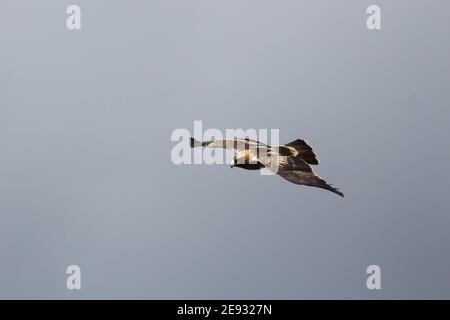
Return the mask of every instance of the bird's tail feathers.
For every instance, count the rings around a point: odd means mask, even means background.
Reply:
[[[293,148],[299,153],[298,156],[302,159],[309,164],[317,165],[319,162],[315,153],[310,145],[304,140],[300,139],[297,139],[285,145],[292,148]]]

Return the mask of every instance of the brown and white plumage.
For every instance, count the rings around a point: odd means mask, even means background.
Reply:
[[[255,140],[234,138],[236,139],[218,140],[199,142],[191,137],[191,147],[197,147],[220,148],[229,149],[235,151],[235,156],[233,160],[232,167],[238,167],[249,170],[256,170],[264,168],[271,170],[292,183],[325,189],[335,193],[343,197],[343,193],[319,177],[313,170],[310,165],[317,165],[319,162],[313,150],[305,140],[299,139],[295,140],[290,143],[276,147],[272,147]]]

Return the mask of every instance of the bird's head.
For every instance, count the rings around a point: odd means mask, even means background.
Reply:
[[[238,167],[243,167],[247,162],[247,156],[246,154],[242,154],[233,158],[230,164],[231,168]]]
[[[230,167],[233,168],[235,167],[237,163],[236,164],[236,160],[237,159],[233,158],[230,164]]]
[[[237,156],[232,160],[230,164],[231,168],[237,167],[249,170],[256,170],[260,169],[264,167],[256,158],[252,159],[249,158],[249,154],[244,154]]]

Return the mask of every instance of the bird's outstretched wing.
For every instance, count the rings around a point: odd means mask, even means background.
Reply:
[[[329,184],[324,180],[319,177],[313,170],[309,164],[308,164],[302,159],[298,157],[278,156],[271,160],[276,162],[275,168],[278,167],[275,172],[282,177],[287,180],[291,182],[296,184],[309,186],[316,187],[328,190],[337,194],[344,197],[344,194],[336,188]],[[271,167],[269,163],[266,166],[269,170]]]
[[[190,146],[193,148],[197,147],[220,148],[232,150],[236,153],[247,150],[256,150],[254,149],[260,150],[269,149],[271,148],[267,145],[259,142],[259,141],[248,139],[242,139],[238,138],[232,139],[221,139],[209,141],[201,142],[191,137],[190,140]]]

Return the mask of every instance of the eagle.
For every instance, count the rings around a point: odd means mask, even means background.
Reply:
[[[321,188],[332,192],[344,198],[344,194],[332,185],[319,177],[313,170],[311,165],[318,165],[319,161],[315,153],[310,145],[305,140],[297,139],[285,145],[273,147],[255,140],[238,138],[230,139],[219,139],[201,142],[191,137],[190,142],[191,148],[203,147],[212,148],[220,148],[233,150],[235,155],[231,163],[231,168],[236,167],[248,170],[259,170],[265,168],[277,174],[283,178],[295,184]]]

